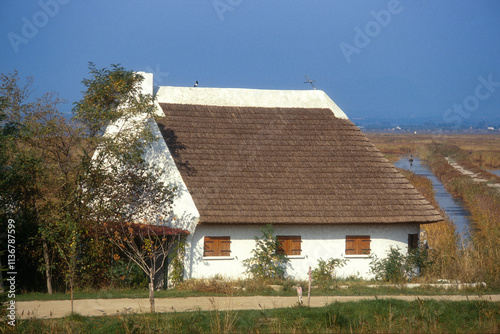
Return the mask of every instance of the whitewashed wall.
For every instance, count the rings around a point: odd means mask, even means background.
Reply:
[[[300,235],[302,240],[302,256],[291,256],[291,268],[287,269],[287,274],[297,279],[306,279],[309,266],[315,269],[318,259],[341,258],[348,260],[347,265],[337,271],[339,277],[357,276],[364,278],[371,278],[369,262],[373,259],[369,256],[345,256],[345,235],[370,235],[371,241],[371,254],[381,258],[385,257],[391,245],[400,247],[403,252],[407,251],[408,234],[419,233],[419,225],[415,224],[359,225],[354,226],[342,225],[332,225],[294,226],[274,225],[275,235]],[[259,229],[263,226],[237,225],[199,225],[196,229],[195,233],[188,238],[186,261],[186,278],[205,278],[212,277],[218,274],[228,278],[245,278],[243,274],[245,270],[242,261],[252,256],[251,252],[255,245],[254,237],[263,235]],[[203,250],[204,236],[231,236],[231,257],[203,257]]]

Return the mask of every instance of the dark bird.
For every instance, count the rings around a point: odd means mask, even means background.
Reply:
[[[196,81],[194,85],[194,87],[197,87],[198,85],[198,81]]]

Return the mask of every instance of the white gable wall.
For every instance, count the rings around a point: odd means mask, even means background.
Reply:
[[[329,98],[327,94],[320,90],[271,90],[249,89],[227,88],[176,87],[166,86],[162,86],[157,90],[156,97],[159,103],[188,104],[193,104],[217,106],[251,107],[280,108],[328,108],[339,118],[348,119],[345,113]]]
[[[371,256],[376,255],[379,259],[385,257],[391,246],[401,248],[402,252],[407,253],[408,234],[414,234],[419,233],[419,224],[394,224],[366,225],[274,225],[275,235],[297,235],[302,237],[302,249],[301,256],[290,256],[291,268],[287,269],[287,274],[297,279],[306,279],[309,266],[314,269],[317,265],[319,258],[342,258],[348,260],[346,266],[337,270],[337,276],[342,277],[356,276],[363,278],[372,278],[369,265],[372,260],[370,256],[362,255],[345,255],[345,239],[347,235],[369,235],[371,240]],[[251,252],[255,247],[255,236],[261,236],[260,226],[242,225],[207,225],[198,225],[194,235],[188,239],[186,262],[186,278],[205,278],[212,277],[218,274],[230,278],[245,278],[243,260],[252,256]],[[231,240],[231,257],[203,257],[204,241],[204,236],[229,236]]]
[[[160,180],[166,184],[177,188],[172,209],[174,220],[168,220],[168,226],[186,230],[193,234],[199,221],[200,215],[183,179],[163,138],[156,122],[150,121],[150,125],[153,131],[153,134],[159,138],[146,152],[144,158],[153,168],[157,168],[163,171],[163,176]]]

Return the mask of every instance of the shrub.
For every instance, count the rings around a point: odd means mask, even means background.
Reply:
[[[131,261],[125,261],[121,260],[116,261],[110,271],[110,274],[112,278],[113,286],[123,288],[128,288],[147,287],[148,282],[147,277],[142,270],[138,265]]]
[[[323,284],[331,282],[336,279],[336,275],[335,270],[342,267],[346,265],[347,260],[344,259],[330,258],[324,261],[321,257],[318,261],[317,269],[316,267],[312,272],[312,278],[316,284]]]
[[[408,251],[406,255],[402,253],[400,247],[391,247],[386,258],[379,259],[375,256],[370,264],[371,271],[375,276],[376,279],[380,279],[389,282],[394,282],[396,283],[405,281],[410,278],[417,275],[422,271],[426,269],[430,264],[428,253],[426,249],[422,247]]]
[[[280,244],[276,236],[275,237],[273,227],[269,224],[261,229],[262,237],[255,237],[256,246],[252,251],[253,256],[250,258],[243,261],[244,266],[248,269],[244,273],[249,274],[255,279],[280,279],[284,278],[289,260],[285,254],[278,252]]]

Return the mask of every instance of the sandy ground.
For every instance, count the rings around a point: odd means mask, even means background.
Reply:
[[[235,310],[286,308],[297,304],[297,297],[250,296],[252,297],[199,297],[177,298],[155,298],[157,312],[180,312],[217,309],[221,311],[230,309]],[[125,298],[121,299],[87,299],[74,301],[74,311],[85,316],[93,316],[114,315],[125,313],[148,312],[150,307],[148,299],[134,299]],[[310,307],[321,307],[333,302],[338,302],[380,299],[394,299],[412,301],[418,298],[422,300],[430,299],[455,301],[470,300],[480,300],[500,302],[500,295],[471,295],[467,296],[459,295],[449,295],[445,296],[325,296],[312,296],[310,302]],[[34,318],[43,319],[64,317],[71,312],[71,304],[69,300],[64,301],[21,301],[16,303],[18,318]],[[307,295],[304,299],[304,304],[307,305]]]

